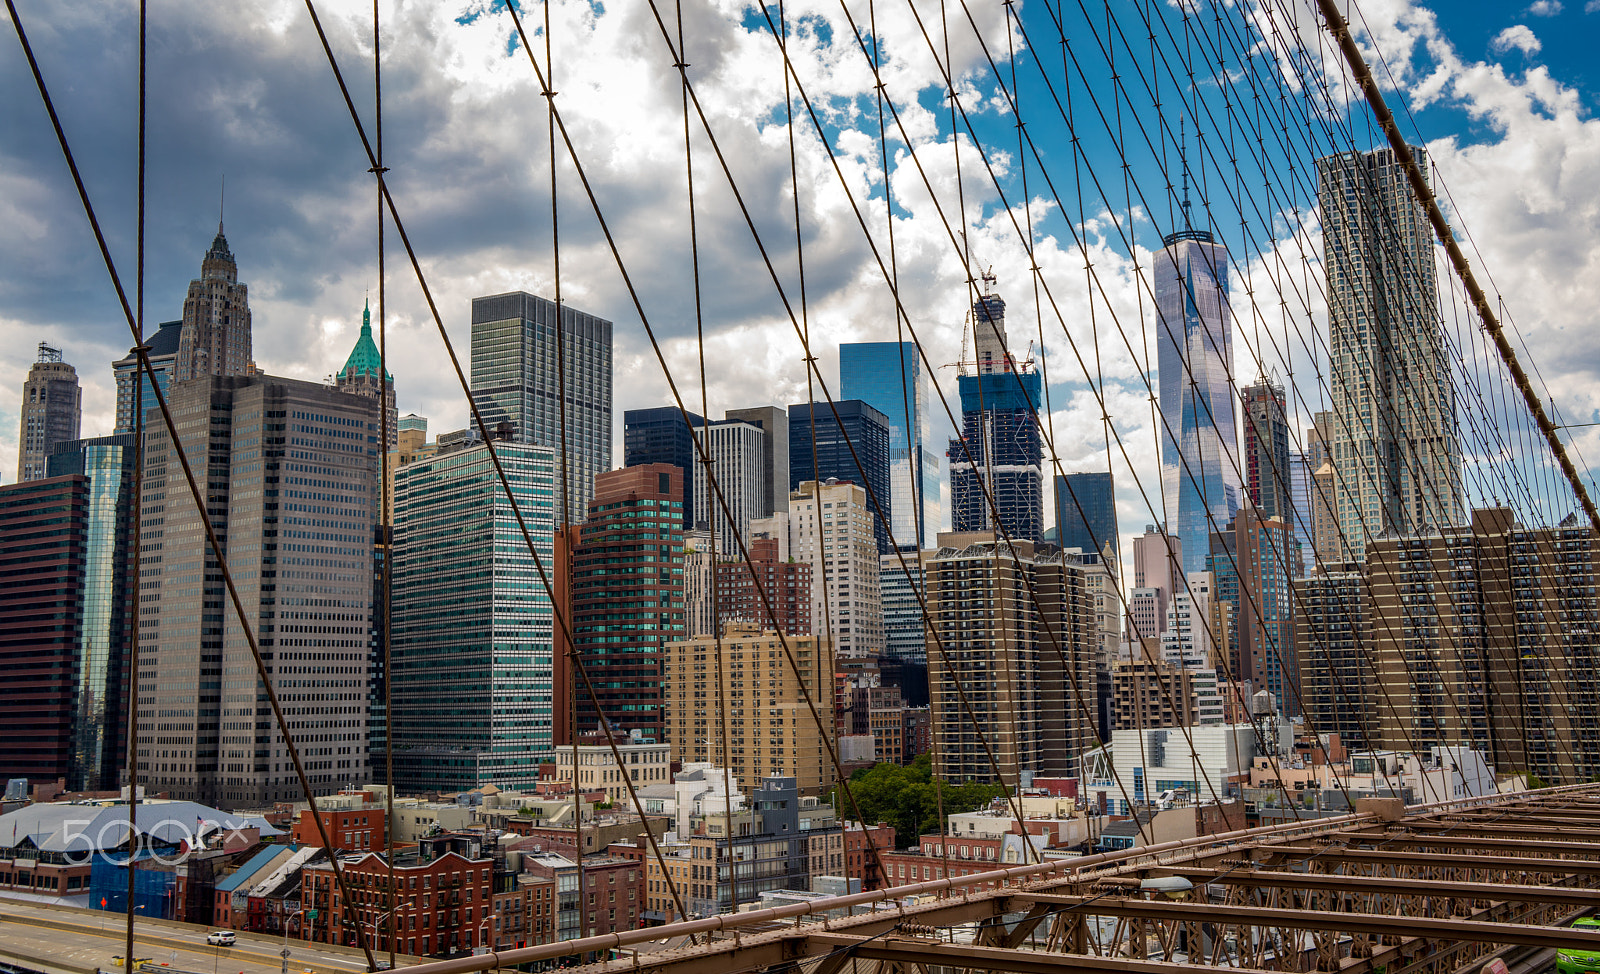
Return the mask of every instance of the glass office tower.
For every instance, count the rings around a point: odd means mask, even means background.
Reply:
[[[557,450],[557,471],[561,472],[561,450],[567,451],[565,508],[558,501],[555,516],[566,524],[580,523],[585,515],[595,476],[612,468],[612,322],[563,304],[558,324],[556,303],[523,291],[473,298],[471,387],[488,426],[511,422],[515,440]]]
[[[890,478],[892,533],[898,545],[930,547],[942,524],[940,455],[932,448],[931,380],[913,342],[846,343],[840,347],[840,399],[861,399],[884,414],[890,425]]]
[[[539,763],[550,760],[552,737],[554,619],[550,601],[485,444],[471,444],[415,462],[397,470],[390,683],[395,785],[403,791],[457,791],[492,782],[501,788],[530,789],[539,781]],[[554,501],[559,475],[553,450],[519,443],[498,442],[497,453],[542,560],[549,566],[553,549]]]
[[[1212,533],[1224,529],[1238,509],[1241,491],[1234,396],[1230,384],[1232,318],[1227,296],[1229,255],[1208,231],[1186,229],[1165,236],[1163,249],[1155,255],[1159,398],[1163,421],[1161,459],[1165,514],[1171,533],[1182,542],[1184,574],[1203,571]]]

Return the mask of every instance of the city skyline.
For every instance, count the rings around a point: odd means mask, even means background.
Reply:
[[[333,373],[354,340],[357,326],[350,313],[370,290],[376,299],[375,272],[369,245],[348,205],[328,206],[312,217],[340,228],[324,238],[338,243],[332,253],[316,247],[268,248],[266,240],[283,240],[280,220],[269,208],[284,184],[262,178],[255,163],[230,150],[225,140],[216,139],[188,159],[181,187],[151,185],[152,199],[161,209],[151,213],[146,331],[153,334],[159,321],[180,317],[184,287],[193,275],[193,255],[203,251],[214,233],[217,214],[214,186],[227,171],[229,241],[241,260],[253,264],[251,304],[264,327],[257,327],[255,356],[269,373],[311,379]],[[1556,119],[1543,123],[1534,111],[1522,116],[1497,97],[1530,90],[1521,51],[1491,52],[1484,49],[1488,38],[1519,19],[1514,12],[1499,11],[1479,25],[1467,13],[1441,9],[1437,25],[1402,24],[1402,30],[1453,45],[1459,63],[1447,61],[1439,65],[1449,79],[1461,78],[1475,65],[1504,68],[1505,74],[1491,89],[1453,89],[1418,112],[1463,114],[1465,106],[1482,105],[1508,124],[1515,120],[1519,137],[1484,131],[1434,158],[1464,205],[1475,200],[1467,215],[1475,220],[1516,218],[1517,234],[1495,234],[1495,225],[1472,223],[1505,292],[1525,300],[1560,303],[1546,310],[1524,312],[1524,321],[1577,324],[1571,309],[1593,305],[1547,289],[1520,287],[1505,274],[1538,275],[1544,272],[1524,255],[1555,252],[1549,244],[1566,225],[1555,211],[1516,204],[1509,191],[1512,184],[1539,188],[1529,199],[1565,199],[1570,185],[1540,168],[1509,181],[1500,175],[1529,139],[1553,139]],[[55,288],[47,302],[42,292],[25,287],[6,327],[25,322],[36,333],[19,339],[28,348],[41,336],[64,348],[85,379],[85,435],[110,433],[115,427],[106,419],[113,403],[97,362],[122,357],[131,341],[113,327],[120,316],[96,266],[76,276],[94,287]],[[802,400],[803,374],[788,355],[766,355],[762,349],[795,341],[785,322],[775,327],[770,309],[753,307],[740,291],[741,302],[707,301],[709,350],[746,364],[738,373],[711,374],[713,400],[728,407],[750,402],[792,402]],[[401,377],[403,409],[431,416],[442,430],[466,425],[462,404],[439,376],[418,374],[417,364],[437,362],[438,348],[425,307],[391,262],[388,307],[393,372]],[[619,361],[636,371],[618,376],[619,391],[639,396],[633,403],[619,398],[617,409],[671,402],[648,358],[648,348],[640,343],[637,321],[622,312],[625,295],[613,292],[611,270],[599,260],[588,269],[575,260],[566,267],[568,296],[617,321],[628,336],[618,348]],[[459,345],[462,341],[463,297],[513,288],[551,294],[548,251],[524,250],[512,261],[478,247],[503,247],[504,234],[497,231],[470,242],[449,238],[458,255],[483,254],[488,259],[455,264],[503,283],[496,287],[434,280],[439,305]],[[860,288],[828,279],[817,270],[809,276],[820,365],[827,376],[833,344],[846,341],[897,339],[893,310],[886,302],[868,302],[869,315],[840,316],[847,302],[860,306]],[[912,323],[928,344],[928,356],[934,368],[958,357],[962,282],[941,277],[942,286],[907,291]],[[81,216],[63,192],[70,193],[56,153],[39,154],[30,149],[23,172],[49,190],[37,203],[71,240],[87,241]],[[1578,11],[1557,19],[1521,17],[1545,46],[1536,61],[1548,64],[1554,81],[1567,85],[1579,101],[1592,97],[1593,86],[1584,87],[1587,67],[1573,58],[1552,53],[1568,42],[1557,23],[1585,22]],[[1003,280],[1023,282],[1029,276],[1016,251],[993,234],[975,233],[973,240],[987,259],[995,260]],[[15,394],[0,395],[0,471],[8,480],[16,464],[10,441]],[[319,103],[314,114],[327,138],[316,140],[319,161],[330,161],[324,142],[343,147],[343,118],[329,115],[343,106]],[[223,30],[245,37],[264,26],[260,21],[201,17],[193,23],[199,34]],[[1123,523],[1143,522],[1147,517],[1129,479],[1117,473]],[[1564,363],[1583,361],[1582,348],[1577,356],[1542,354],[1537,332],[1529,331],[1534,353],[1545,365],[1546,379],[1554,383]],[[357,186],[357,175],[317,181],[317,200],[342,200],[343,186]],[[398,109],[388,121],[397,159],[408,153],[406,115]],[[201,60],[208,70],[182,76],[195,90],[208,90],[229,73]],[[159,122],[164,103],[172,104],[172,79],[152,78],[154,118]],[[540,212],[538,193],[522,194],[508,211],[516,211],[518,223],[525,225],[528,214]],[[450,29],[434,42],[455,53],[480,42]],[[48,38],[40,38],[40,54],[47,77],[63,63]],[[18,362],[0,363],[0,389],[12,389],[20,380]],[[79,150],[88,153],[113,135],[120,139],[126,130],[107,125],[104,136],[77,136],[90,141]],[[1560,390],[1557,400],[1580,413],[1587,383],[1569,387],[1579,397],[1577,406]],[[292,31],[289,38],[271,41],[273,51],[296,48],[302,39]],[[1572,434],[1588,446],[1584,455],[1600,456],[1589,439],[1595,432],[1576,429]],[[43,116],[8,116],[7,125],[37,126]],[[423,156],[407,162],[413,177],[437,161]],[[103,28],[110,40],[127,22],[114,16]],[[8,51],[0,60],[12,72],[20,70],[18,54]],[[37,258],[0,263],[0,267],[38,268]],[[1073,378],[1065,368],[1052,369],[1052,385]],[[1120,379],[1113,375],[1110,384],[1113,402],[1121,402]],[[90,189],[105,206],[108,190],[91,181]],[[953,398],[948,371],[938,378],[948,400]],[[1420,51],[1409,56],[1421,72],[1430,66]],[[165,158],[162,146],[152,146],[152,163],[159,166]],[[200,114],[194,122],[202,130],[215,115]],[[308,260],[320,266],[315,274],[298,271]],[[1013,287],[1012,304],[1032,300]],[[1055,258],[1073,265],[1072,254],[1059,249]],[[395,186],[404,208],[405,191],[397,172]],[[393,50],[398,52],[414,41],[397,38]],[[75,295],[76,310],[61,303],[65,295]],[[20,147],[39,141],[19,138],[8,143]],[[1062,407],[1064,386],[1056,386],[1056,404]],[[157,38],[168,28],[157,22],[151,25]],[[335,38],[341,57],[355,56]],[[1067,470],[1091,468],[1087,457]],[[106,228],[113,237],[122,232],[114,222]],[[320,167],[332,174],[342,167],[330,163]],[[1513,208],[1502,215],[1497,205],[1503,201]],[[1049,266],[1050,252],[1041,250],[1041,262]],[[932,409],[936,422],[943,422],[941,408]],[[1081,316],[1072,315],[1075,338]],[[19,84],[26,87],[25,74],[14,74]],[[415,232],[420,213],[409,218]],[[685,396],[692,410],[698,396]],[[1082,415],[1074,402],[1069,415]],[[237,59],[239,49],[223,45]],[[1084,134],[1092,149],[1095,134]],[[721,279],[736,280],[739,276],[723,273]],[[472,81],[450,82],[465,88]],[[776,395],[761,391],[776,386]],[[1301,408],[1291,399],[1291,412]]]

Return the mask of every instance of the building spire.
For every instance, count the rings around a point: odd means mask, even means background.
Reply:
[[[219,194],[219,220],[218,237],[223,237],[223,232],[225,205],[225,173],[221,178],[221,182]]]
[[[1182,199],[1181,206],[1184,216],[1185,230],[1192,229],[1191,218],[1191,205],[1189,195],[1189,173],[1186,155],[1186,119],[1180,115],[1180,159],[1182,171]]]

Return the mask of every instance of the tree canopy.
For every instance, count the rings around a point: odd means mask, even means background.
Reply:
[[[909,765],[883,763],[854,772],[848,784],[866,824],[887,823],[895,828],[897,844],[902,847],[916,844],[921,835],[938,833],[940,829],[940,798],[946,815],[970,811],[984,807],[1005,793],[1001,786],[973,782],[958,784],[935,780],[932,774],[931,756],[923,753]],[[839,788],[834,788],[833,802],[841,818],[857,818],[855,809]]]

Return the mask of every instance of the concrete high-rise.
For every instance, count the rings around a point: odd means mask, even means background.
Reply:
[[[834,738],[833,654],[829,642],[822,637],[781,635],[756,624],[729,622],[719,640],[708,635],[667,644],[665,663],[665,697],[673,761],[704,762],[719,760],[726,740],[730,769],[739,781],[761,781],[774,774],[795,778],[802,794],[818,795],[833,785],[835,776],[825,743]],[[718,666],[726,667],[719,694]],[[791,667],[784,648],[794,655],[795,666]],[[810,714],[814,705],[821,724]]]
[[[471,388],[485,420],[491,429],[502,422],[512,423],[514,440],[557,450],[557,471],[565,467],[566,491],[556,499],[555,516],[558,522],[576,523],[583,518],[596,476],[612,468],[613,389],[612,322],[564,304],[558,309],[554,302],[522,291],[473,298]]]
[[[367,671],[373,611],[373,556],[379,504],[379,403],[320,384],[273,377],[204,375],[173,382],[170,400],[179,438],[197,476],[244,609],[313,785],[333,789],[366,775]],[[188,491],[175,447],[163,424],[147,429],[141,507],[142,604],[160,607],[140,614],[141,668],[137,676],[142,712],[156,716],[139,723],[140,778],[153,790],[209,804],[256,807],[298,796],[301,791],[282,736],[262,698],[262,681]]]
[[[78,438],[81,420],[81,392],[75,368],[62,361],[61,352],[45,343],[39,343],[37,360],[29,371],[23,388],[19,442],[19,462],[17,480],[22,482],[46,477],[46,461],[59,444]]]
[[[694,441],[695,431],[704,425],[705,420],[697,414],[690,412],[685,422],[685,413],[673,406],[625,410],[624,415],[624,467],[646,464],[667,463],[679,468],[684,484],[689,486],[684,499],[682,528],[691,530],[702,517],[694,503],[694,471],[698,463]]]
[[[161,322],[156,332],[146,338],[147,353],[155,379],[153,386],[149,377],[139,375],[141,366],[137,355],[132,352],[112,364],[116,389],[116,426],[113,433],[130,433],[136,430],[137,418],[157,406],[156,388],[165,396],[174,374],[183,325],[183,320]]]
[[[397,472],[391,685],[395,787],[420,791],[454,791],[491,783],[501,787],[530,788],[539,780],[539,763],[550,760],[555,698],[553,683],[554,622],[551,604],[485,444],[466,442],[405,466]],[[550,571],[559,480],[555,450],[502,440],[494,445],[541,559]]]
[[[1168,604],[1175,593],[1184,589],[1184,574],[1181,541],[1163,532],[1160,525],[1146,525],[1144,533],[1133,540],[1134,579],[1133,589],[1146,591],[1149,602],[1148,613],[1135,614],[1130,606],[1129,635],[1134,640],[1158,638],[1164,630]],[[1148,620],[1153,615],[1156,628],[1150,629]]]
[[[790,469],[791,456],[790,417],[780,406],[758,406],[726,410],[724,416],[726,421],[741,421],[761,429],[763,433],[761,493],[760,503],[753,517],[764,517],[786,509],[787,495],[794,482]]]
[[[1112,473],[1108,471],[1059,474],[1054,479],[1056,543],[1065,548],[1076,548],[1085,552],[1102,553],[1109,544],[1112,548],[1111,562],[1114,571],[1120,569],[1120,548]]]
[[[711,478],[707,477],[705,464],[695,463],[693,471],[693,499],[697,515],[714,530],[714,549],[718,555],[729,558],[740,557],[740,540],[745,538],[751,519],[763,517],[766,473],[765,457],[768,444],[766,433],[759,427],[740,419],[708,422],[701,430],[711,467]],[[721,503],[712,487],[712,478],[721,492]]]
[[[1168,528],[1182,543],[1184,573],[1204,570],[1210,534],[1226,525],[1240,505],[1241,480],[1239,475],[1235,401],[1230,378],[1232,363],[1232,315],[1228,300],[1229,254],[1209,231],[1186,229],[1165,236],[1163,249],[1154,255],[1159,401],[1162,420],[1161,451],[1163,497]]]
[[[595,688],[599,712],[578,674],[572,674],[578,733],[595,729],[604,717],[611,727],[640,732],[657,741],[664,740],[665,722],[662,709],[662,663],[667,642],[685,638],[681,508],[684,491],[683,473],[671,464],[648,464],[611,470],[597,477],[588,513],[572,551],[571,627],[574,646]],[[657,543],[639,544],[641,536]]]
[[[336,375],[336,387],[341,391],[381,401],[385,414],[387,438],[385,449],[391,452],[397,448],[399,440],[399,423],[395,397],[393,376],[383,369],[382,357],[373,338],[370,316],[370,304],[363,309],[361,326],[357,341],[343,366]]]
[[[1439,745],[1467,745],[1483,751],[1498,773],[1526,771],[1554,785],[1587,781],[1600,774],[1600,689],[1594,677],[1594,660],[1600,657],[1600,606],[1593,592],[1593,578],[1600,573],[1600,548],[1578,514],[1551,528],[1528,528],[1516,522],[1510,508],[1475,509],[1469,525],[1372,540],[1367,550],[1365,637],[1381,703],[1376,720],[1384,748],[1424,751]]]
[[[825,402],[795,404],[788,406],[790,490],[798,490],[805,482],[847,481],[871,490],[865,497],[866,509],[877,514],[879,504],[892,521],[893,515],[890,473],[891,432],[888,417],[863,400],[839,400],[831,405]],[[875,515],[873,528],[879,553],[893,550],[888,523]],[[908,545],[912,540],[895,537],[892,541]]]
[[[1330,325],[1330,388],[1334,415],[1328,449],[1337,472],[1334,508],[1343,539],[1341,561],[1364,561],[1367,540],[1385,533],[1405,534],[1463,524],[1462,459],[1457,430],[1453,384],[1441,327],[1431,228],[1391,147],[1364,152],[1346,152],[1317,159],[1318,201],[1322,223]],[[1425,149],[1411,148],[1425,175],[1429,169]]]
[[[811,632],[830,636],[836,654],[840,659],[880,655],[884,648],[883,607],[880,585],[880,559],[875,538],[875,516],[870,512],[865,489],[852,483],[807,481],[790,494],[787,513],[752,523],[751,533],[787,539],[779,551],[811,566]]]
[[[918,549],[931,545],[942,524],[940,458],[933,446],[931,404],[933,397],[931,380],[914,342],[874,342],[870,343],[845,343],[840,346],[840,398],[862,400],[886,415],[890,429],[889,455],[892,535],[899,545]]]
[[[996,781],[997,773],[1012,784],[1025,769],[1044,776],[1075,776],[1080,756],[1096,741],[1096,655],[1092,604],[1074,556],[1026,543],[998,544],[994,533],[940,534],[940,548],[924,555],[930,618],[945,653],[929,651],[929,679],[933,722],[935,774],[950,781]],[[977,714],[977,728],[962,704],[958,680]],[[976,731],[980,731],[994,754],[996,770]]]
[[[173,370],[173,379],[180,381],[209,376],[234,376],[248,374],[252,369],[252,319],[248,299],[248,286],[238,281],[236,259],[230,251],[220,221],[217,233],[202,261],[201,277],[190,282],[184,304],[182,324]]]
[[[130,564],[134,524],[133,490],[137,455],[135,435],[121,434],[60,444],[47,463],[48,478],[83,478],[88,484],[83,516],[82,573],[78,577],[79,622],[72,665],[73,687],[71,749],[66,774],[68,790],[108,790],[118,787],[126,756],[125,722],[126,656],[131,638],[135,607]]]
[[[1368,595],[1365,576],[1359,571],[1328,570],[1294,580],[1294,612],[1300,685],[1306,728],[1323,739],[1337,733],[1343,745],[1356,750],[1380,747],[1378,716],[1383,703],[1379,697],[1374,671],[1367,655],[1369,651],[1366,620]]]
[[[966,374],[969,363],[962,362],[958,385],[962,407],[962,427],[959,438],[951,440],[946,454],[949,463],[952,527],[955,532],[994,531],[1015,541],[1041,541],[1043,533],[1043,445],[1035,414],[1041,406],[1042,382],[1040,374],[1029,370],[1026,361],[1013,373],[1014,359],[1006,347],[1005,303],[999,295],[988,293],[976,300],[971,316],[976,358],[976,373]]]

